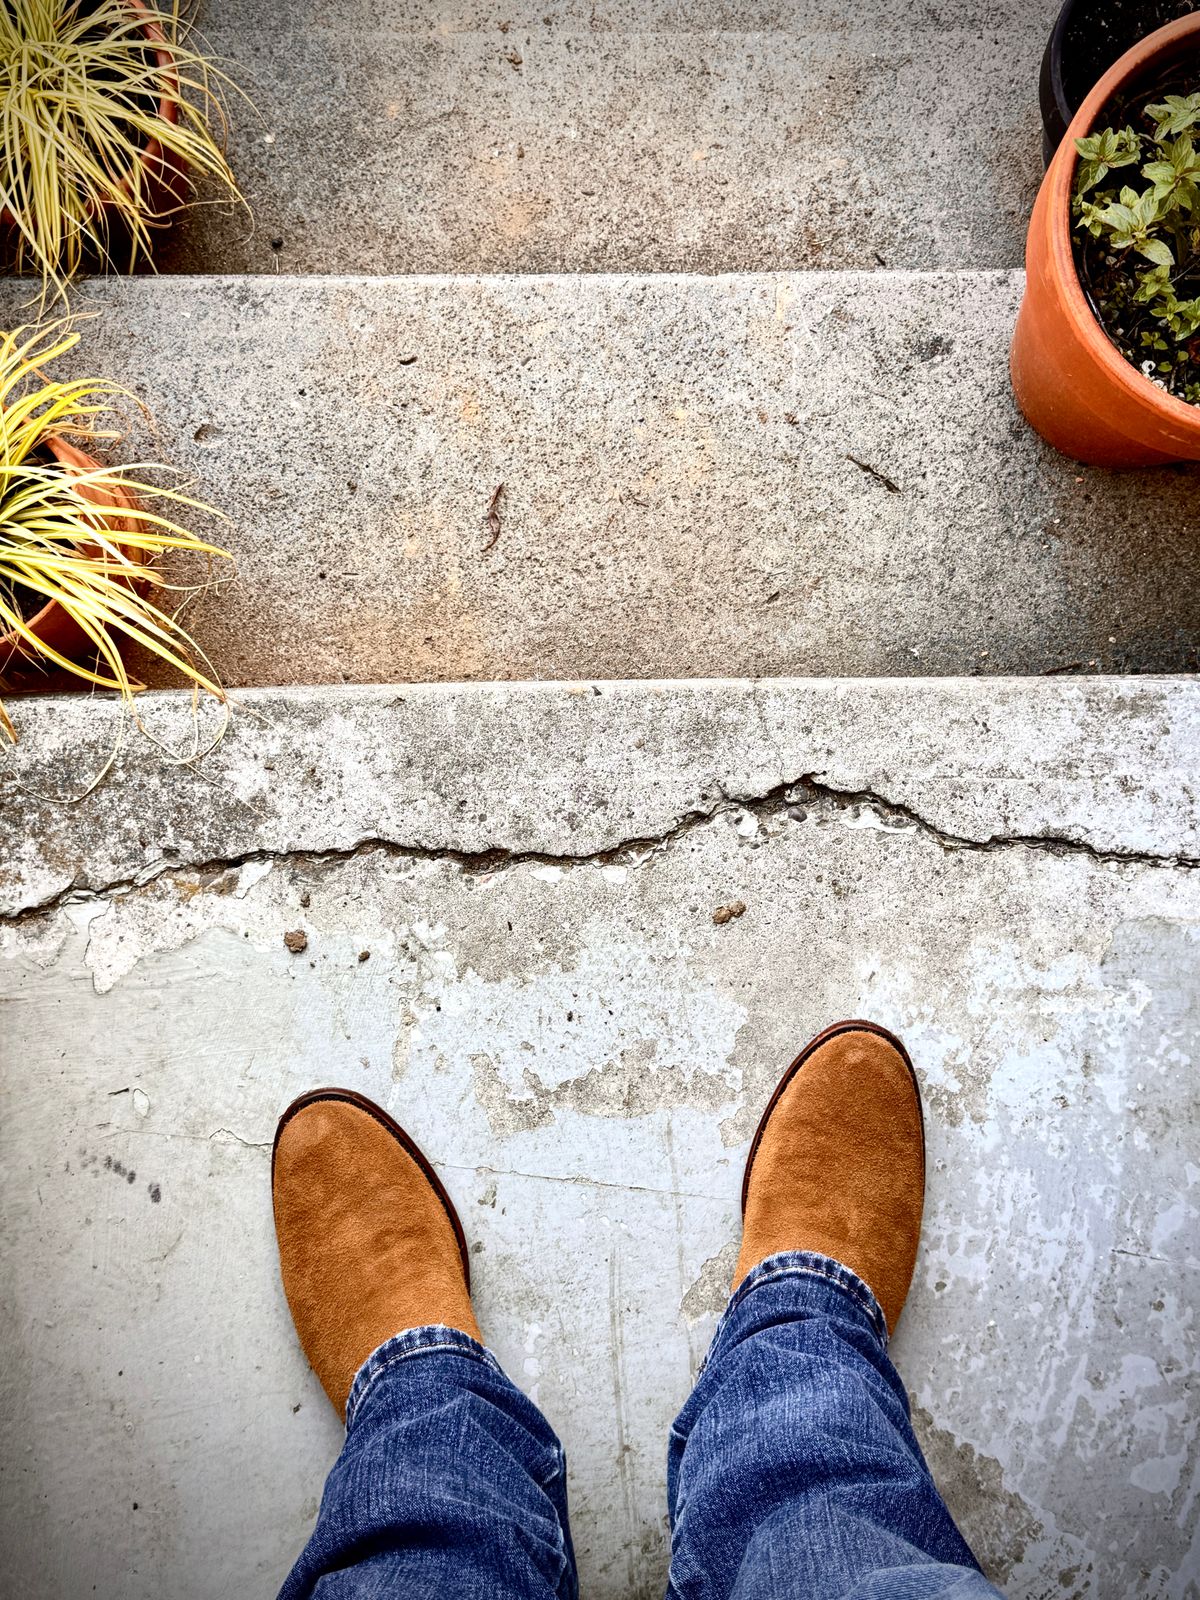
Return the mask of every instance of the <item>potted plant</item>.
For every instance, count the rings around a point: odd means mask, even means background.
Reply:
[[[223,151],[224,118],[212,82],[225,76],[188,43],[177,0],[3,0],[0,9],[0,217],[8,234],[9,253],[18,271],[32,270],[60,290],[85,265],[132,267],[150,253],[153,233],[188,204],[196,179],[212,180],[234,199],[242,198]]]
[[[136,687],[121,656],[121,646],[134,643],[177,670],[195,686],[224,701],[217,676],[166,600],[171,593],[187,594],[152,563],[168,552],[191,552],[209,562],[229,554],[189,532],[163,513],[179,508],[210,510],[177,490],[152,484],[143,475],[165,469],[104,467],[83,447],[120,436],[98,425],[122,391],[110,383],[89,378],[51,379],[43,369],[77,345],[80,335],[61,320],[39,331],[27,327],[0,335],[0,689],[31,688],[49,669],[61,669],[86,684],[116,690],[128,701]],[[14,739],[13,723],[0,705],[0,726]]]
[[[1113,467],[1200,459],[1200,345],[1193,325],[1200,291],[1200,193],[1196,160],[1200,131],[1200,12],[1150,34],[1125,54],[1086,95],[1046,173],[1031,219],[1026,252],[1026,287],[1013,338],[1010,369],[1016,398],[1027,419],[1053,446],[1082,461]]]
[[[1048,166],[1085,96],[1110,66],[1145,36],[1196,9],[1195,0],[1065,0],[1044,52],[1039,83],[1039,98],[1043,129],[1043,153]]]

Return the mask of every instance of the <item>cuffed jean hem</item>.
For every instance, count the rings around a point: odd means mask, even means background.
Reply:
[[[749,1272],[732,1296],[718,1323],[701,1372],[722,1353],[761,1326],[760,1312],[773,1322],[782,1308],[779,1294],[770,1297],[777,1310],[764,1303],[763,1289],[787,1287],[786,1312],[790,1318],[797,1314],[826,1315],[845,1311],[847,1301],[854,1308],[857,1320],[866,1324],[886,1353],[889,1339],[886,1319],[870,1287],[844,1264],[813,1251],[782,1251],[765,1258]]]
[[[738,1287],[718,1324],[700,1378],[671,1431],[668,1461],[668,1500],[672,1531],[669,1600],[925,1600],[993,1596],[937,1491],[913,1434],[907,1396],[887,1354],[888,1332],[884,1315],[870,1287],[844,1264],[813,1251],[778,1252],[759,1263]]]
[[[504,1373],[495,1357],[475,1339],[460,1329],[434,1324],[407,1329],[391,1337],[373,1351],[359,1368],[352,1383],[346,1406],[345,1424],[348,1431],[352,1428],[357,1411],[377,1379],[400,1362],[436,1352],[442,1353],[451,1352],[489,1366],[503,1378]]]
[[[346,1411],[346,1441],[327,1481],[314,1531],[281,1592],[281,1600],[373,1600],[402,1595],[408,1600],[576,1600],[577,1590],[567,1517],[565,1463],[561,1445],[537,1408],[506,1378],[494,1356],[469,1334],[444,1325],[426,1325],[401,1331],[372,1351],[354,1376]]]

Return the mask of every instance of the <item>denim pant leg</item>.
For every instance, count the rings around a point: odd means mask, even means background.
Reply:
[[[910,1425],[907,1395],[886,1353],[886,1321],[869,1288],[847,1268],[821,1255],[791,1251],[765,1259],[740,1285],[720,1323],[696,1387],[672,1429],[667,1470],[673,1547],[667,1600],[995,1600],[998,1591],[984,1578],[935,1487]]]
[[[376,1350],[357,1373],[348,1401],[346,1442],[327,1480],[314,1533],[280,1592],[280,1600],[485,1600],[576,1600],[577,1586],[567,1518],[565,1460],[560,1443],[534,1404],[517,1390],[488,1351],[460,1330],[430,1325],[401,1333]]]

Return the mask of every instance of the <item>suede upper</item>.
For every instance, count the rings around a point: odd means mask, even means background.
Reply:
[[[910,1065],[895,1041],[865,1025],[848,1025],[819,1036],[786,1074],[760,1128],[745,1174],[743,1241],[733,1281],[734,1288],[758,1262],[780,1251],[813,1250],[843,1263],[867,1283],[882,1307],[890,1332],[895,1329],[914,1271],[924,1198],[924,1136],[919,1091]]]
[[[481,1338],[471,1305],[463,1254],[449,1205],[422,1159],[405,1147],[404,1137],[385,1115],[333,1090],[303,1100],[284,1117],[277,1135],[272,1175],[275,1218],[283,1285],[304,1351],[333,1404],[343,1413],[354,1374],[368,1355],[391,1336],[410,1327],[441,1323]]]

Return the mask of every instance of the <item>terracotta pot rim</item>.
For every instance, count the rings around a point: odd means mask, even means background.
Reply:
[[[1154,383],[1118,350],[1106,333],[1081,286],[1072,248],[1070,205],[1078,156],[1073,140],[1088,136],[1104,107],[1121,86],[1147,66],[1166,47],[1186,38],[1195,40],[1200,64],[1200,10],[1175,20],[1142,39],[1114,63],[1084,99],[1069,126],[1047,172],[1048,246],[1069,314],[1074,319],[1092,357],[1103,367],[1109,377],[1139,403],[1150,403],[1164,417],[1192,432],[1200,426],[1200,407],[1169,394]]]
[[[43,443],[61,465],[83,472],[102,469],[102,464],[88,453],[59,435],[48,435]],[[13,657],[30,659],[28,641],[22,641],[14,629],[0,635],[0,677]],[[62,608],[57,600],[51,599],[26,620],[27,627],[36,634],[40,635],[52,629]],[[97,506],[98,515],[108,510],[119,521],[121,507],[119,503],[108,507]],[[114,485],[111,492],[126,494],[129,507],[133,505],[132,497]]]
[[[174,67],[174,58],[160,24],[147,9],[141,0],[125,0],[125,4],[141,19],[143,33],[150,44],[154,45],[158,66],[172,79],[177,89],[178,79]],[[165,166],[162,143],[156,138],[151,138],[138,155],[139,164],[161,171]],[[161,96],[157,107],[159,119],[170,124],[178,123],[178,113],[174,100]],[[6,206],[0,209],[0,225],[16,226],[15,219],[10,209]],[[129,185],[126,177],[122,187]]]

